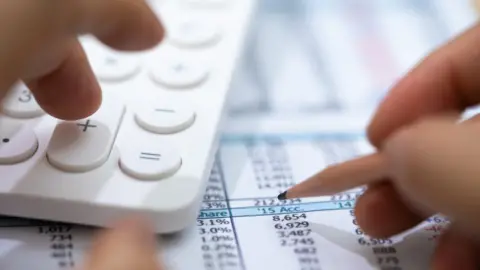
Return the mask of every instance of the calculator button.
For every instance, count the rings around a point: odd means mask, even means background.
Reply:
[[[192,47],[204,46],[213,44],[219,40],[220,36],[220,32],[218,28],[215,24],[202,20],[196,20],[192,19],[190,20],[181,21],[170,24],[172,25],[169,28],[169,36],[170,42],[174,44],[179,46]]]
[[[158,180],[172,175],[178,171],[181,166],[182,160],[178,153],[174,150],[164,146],[158,146],[154,143],[150,144],[145,144],[142,146],[134,146],[129,149],[122,151],[120,159],[120,167],[124,173],[134,178],[142,180]]]
[[[231,0],[184,0],[185,2],[186,3],[194,7],[209,7],[207,8],[213,7],[217,7],[226,5]]]
[[[138,72],[139,68],[139,63],[134,59],[130,57],[124,57],[112,54],[107,54],[99,57],[92,58],[90,62],[93,70],[97,78],[101,81],[110,82],[123,81],[130,78]]]
[[[108,158],[114,142],[119,127],[125,111],[124,105],[118,102],[114,102],[108,99],[104,99],[103,103],[99,110],[89,118],[77,121],[62,121],[57,124],[47,150],[47,154],[50,164],[64,171],[81,172],[92,170],[102,165]]]
[[[36,136],[33,130],[26,125],[15,125],[11,127],[6,127],[2,126],[2,129],[0,135],[0,164],[13,164],[22,162],[28,159],[34,155],[38,148],[38,141]]]
[[[191,88],[203,82],[208,76],[208,72],[206,66],[194,61],[178,58],[166,57],[162,59],[159,59],[156,65],[152,67],[150,75],[154,81],[165,86],[173,88]]]
[[[109,82],[114,82],[123,81],[135,75],[140,70],[140,64],[137,57],[112,50],[102,44],[88,39],[86,39],[82,44],[88,57],[89,62],[95,75],[100,81]]]
[[[2,107],[4,113],[9,116],[15,118],[33,118],[38,117],[44,115],[43,109],[39,106],[34,97],[26,86],[22,84],[18,84],[8,93],[3,102]]]
[[[161,134],[176,133],[189,128],[195,120],[195,112],[185,106],[176,106],[172,104],[161,105],[143,108],[140,109],[136,112],[135,117],[137,124],[144,129],[150,132]]]

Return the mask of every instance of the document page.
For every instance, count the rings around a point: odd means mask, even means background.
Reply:
[[[197,222],[183,232],[173,235],[159,236],[159,258],[165,258],[167,270],[188,270],[244,269],[253,270],[276,269],[298,270],[357,269],[361,270],[380,269],[427,269],[429,259],[437,237],[449,222],[441,217],[432,218],[411,232],[388,239],[374,239],[364,234],[357,224],[353,211],[355,200],[362,192],[361,188],[332,196],[278,201],[275,197],[281,192],[325,167],[373,151],[358,128],[366,119],[332,119],[320,117],[318,123],[295,121],[295,124],[272,121],[231,121],[231,131],[225,133],[213,167]],[[0,268],[6,270],[45,269],[78,269],[94,235],[94,229],[77,225],[46,223],[30,220],[1,217],[0,222]],[[258,131],[251,131],[252,126]]]

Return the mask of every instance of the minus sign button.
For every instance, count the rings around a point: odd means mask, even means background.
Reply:
[[[171,113],[175,113],[175,110],[169,109],[155,109],[156,112],[162,112]]]
[[[168,104],[164,105],[156,105],[156,106],[141,108],[135,113],[135,119],[138,125],[146,131],[158,134],[173,134],[184,130],[190,127],[196,119],[196,113],[187,106],[180,106],[173,104],[173,106]]]

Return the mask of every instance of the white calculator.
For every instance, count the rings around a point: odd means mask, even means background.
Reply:
[[[96,113],[87,118],[76,121],[62,121],[45,114],[22,82],[15,85],[3,102],[0,120],[0,214],[21,217],[105,227],[114,221],[131,214],[139,214],[150,219],[157,233],[170,233],[182,230],[193,223],[197,217],[218,144],[222,120],[232,79],[243,50],[255,4],[254,0],[161,0],[149,2],[166,27],[166,38],[156,48],[140,52],[123,52],[112,50],[90,36],[80,38],[103,90],[103,103]]]

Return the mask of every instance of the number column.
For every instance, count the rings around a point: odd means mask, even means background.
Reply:
[[[73,227],[71,225],[51,224],[52,225],[38,226],[38,233],[47,237],[50,244],[51,254],[52,259],[58,262],[59,269],[71,269],[75,268],[75,263],[74,252],[75,254],[74,246],[72,230]]]
[[[300,269],[309,269],[314,270],[319,269],[319,261],[316,255],[315,240],[311,236],[310,224],[307,219],[307,214],[300,212],[294,213],[300,209],[291,206],[296,203],[301,202],[301,200],[291,200],[280,202],[269,202],[265,200],[259,200],[262,205],[268,204],[275,206],[285,204],[283,208],[277,209],[271,207],[265,208],[260,208],[261,212],[267,215],[271,215],[272,224],[279,240],[280,247],[294,252]],[[256,145],[252,144],[247,146],[252,161],[253,169],[259,189],[276,190],[275,195],[296,184],[295,183],[286,145],[282,140],[268,140]]]
[[[246,269],[276,269],[321,270],[316,242],[312,232],[308,214],[304,210],[301,199],[280,201],[276,199],[276,195],[295,184],[290,160],[287,151],[288,146],[282,140],[270,139],[255,140],[251,139],[234,145],[223,146],[221,154],[227,160],[235,159],[243,162],[242,169],[239,173],[237,166],[238,162],[226,162],[225,175],[226,179],[237,178],[236,188],[230,200],[231,211],[245,258]],[[324,206],[321,203],[318,207]]]
[[[235,227],[229,206],[228,198],[225,189],[223,175],[220,165],[220,161],[217,159],[212,170],[208,186],[207,187],[201,212],[197,221],[200,236],[202,244],[201,249],[203,253],[204,263],[206,270],[224,269],[244,269],[241,253],[236,234]]]

